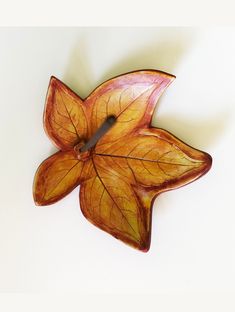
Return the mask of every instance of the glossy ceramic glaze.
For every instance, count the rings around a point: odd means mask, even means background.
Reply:
[[[165,130],[151,127],[151,118],[158,99],[163,92],[175,77],[169,74],[153,70],[143,70],[122,75],[105,82],[94,90],[84,101],[59,80],[54,77],[51,78],[47,95],[44,117],[44,128],[52,142],[59,148],[58,152],[47,159],[39,166],[35,176],[33,189],[35,204],[40,205],[47,205],[55,203],[80,185],[80,206],[85,217],[96,226],[128,244],[142,251],[146,251],[150,248],[152,208],[155,197],[165,191],[180,187],[193,181],[203,175],[210,169],[212,160],[209,154],[193,148],[184,143]],[[82,148],[104,123],[109,116],[115,116],[116,120],[115,124],[88,150],[81,152]]]

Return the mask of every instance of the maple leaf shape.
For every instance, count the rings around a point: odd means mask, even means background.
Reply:
[[[80,184],[80,206],[85,217],[96,226],[128,244],[142,251],[146,251],[150,248],[152,207],[155,197],[165,191],[180,187],[193,181],[207,172],[211,168],[212,158],[206,153],[195,149],[184,143],[165,130],[151,127],[151,117],[157,101],[162,93],[175,77],[169,74],[154,70],[138,71],[122,75],[105,82],[94,90],[84,101],[58,79],[52,77],[49,86],[44,114],[44,124],[45,130],[52,141],[60,150],[42,163],[39,167],[35,175],[33,190],[35,203],[39,205],[49,205],[61,199]],[[85,152],[81,152],[81,148],[97,131],[109,116],[115,116],[116,122],[108,132],[102,136],[94,146]]]

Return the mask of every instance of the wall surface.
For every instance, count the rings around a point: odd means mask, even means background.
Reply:
[[[1,144],[0,163],[1,174],[0,183],[0,290],[4,292],[67,292],[72,291],[81,294],[181,294],[189,296],[193,294],[206,294],[221,298],[235,294],[235,225],[234,184],[235,92],[235,29],[225,28],[198,29],[194,28],[24,28],[2,29],[0,31],[0,140]],[[51,75],[58,77],[82,97],[86,97],[102,81],[122,73],[143,68],[159,69],[174,74],[177,78],[160,99],[153,121],[154,126],[164,128],[194,147],[207,151],[213,158],[213,166],[210,172],[202,178],[187,186],[159,196],[154,205],[151,249],[146,255],[128,247],[92,225],[84,218],[80,210],[77,189],[59,202],[48,207],[35,207],[32,197],[32,183],[35,171],[40,162],[56,151],[44,132],[42,124],[42,117],[47,86]],[[223,309],[227,311],[232,307],[228,300],[221,300]]]

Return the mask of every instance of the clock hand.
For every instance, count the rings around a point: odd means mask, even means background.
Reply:
[[[108,116],[107,118],[100,127],[93,135],[86,144],[85,144],[81,147],[79,151],[81,152],[81,153],[86,151],[92,148],[105,133],[116,123],[117,119],[115,116],[111,115],[112,116]]]

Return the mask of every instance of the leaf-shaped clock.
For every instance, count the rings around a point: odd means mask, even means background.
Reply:
[[[119,76],[105,82],[94,90],[84,101],[57,78],[52,77],[49,86],[44,114],[44,129],[52,141],[60,150],[44,161],[39,167],[35,176],[33,189],[35,204],[40,205],[48,205],[56,202],[68,194],[80,184],[80,206],[85,217],[96,226],[135,248],[147,252],[150,246],[152,209],[154,200],[160,193],[180,187],[195,180],[207,172],[211,168],[212,158],[208,154],[193,148],[184,143],[168,132],[151,126],[151,119],[157,100],[170,83],[174,80],[175,76],[155,70],[143,70],[129,73]]]

